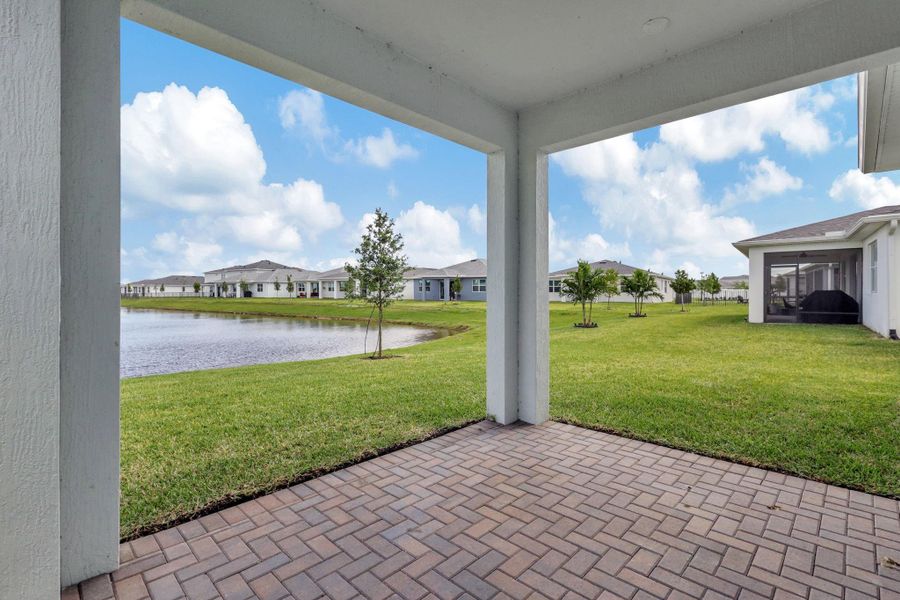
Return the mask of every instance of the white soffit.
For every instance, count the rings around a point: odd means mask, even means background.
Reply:
[[[508,108],[519,109],[546,102],[738,34],[744,30],[782,17],[814,4],[817,0],[642,0],[453,0],[315,0],[325,11],[402,52]],[[667,17],[669,24],[654,34],[658,21],[643,27],[649,20]]]
[[[859,100],[860,104],[859,117],[860,134],[859,138],[860,168],[864,173],[889,171],[900,169],[900,65],[894,64],[886,67],[870,70],[862,74],[859,81]]]

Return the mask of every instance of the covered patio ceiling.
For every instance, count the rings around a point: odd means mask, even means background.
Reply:
[[[361,2],[354,0],[314,0],[327,12],[417,61],[474,90],[503,107],[518,110],[557,99],[734,36],[765,23],[782,20],[798,10],[817,4],[817,0],[725,0],[711,3],[705,0],[621,2],[599,2],[595,0],[572,0],[550,3],[540,0],[486,2],[471,0],[450,3],[437,0],[408,0]]]

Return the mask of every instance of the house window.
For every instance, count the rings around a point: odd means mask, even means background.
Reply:
[[[870,242],[869,247],[870,263],[870,289],[872,293],[877,293],[877,282],[878,278],[877,274],[878,252],[877,240]]]
[[[184,292],[186,291],[186,288],[183,286],[182,285],[181,291]]]
[[[664,292],[667,293],[668,291],[668,280],[663,280],[664,286]]]
[[[430,292],[431,290],[431,281],[429,280],[425,280],[425,292]]]
[[[418,291],[421,292],[423,291],[423,282],[424,281],[420,280],[418,282]]]
[[[256,287],[256,291],[259,293],[263,292],[263,284],[259,283],[258,283]]]
[[[561,284],[560,280],[549,280],[549,293],[560,293],[561,288]]]
[[[325,291],[332,292],[334,291],[334,282],[328,282],[325,287]]]
[[[347,282],[343,281],[339,281],[341,282],[338,282],[338,290],[341,292],[346,292]]]
[[[472,292],[486,292],[486,279],[474,279],[472,285]]]
[[[300,292],[305,292],[305,283],[302,282],[298,282],[297,285],[297,291]]]

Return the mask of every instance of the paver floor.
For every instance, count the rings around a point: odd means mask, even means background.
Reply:
[[[900,598],[900,510],[897,501],[562,424],[502,427],[481,423],[122,545],[120,570],[63,591],[63,598],[103,599],[321,598],[662,598]]]

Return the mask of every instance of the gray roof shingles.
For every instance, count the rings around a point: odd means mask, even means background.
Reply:
[[[601,260],[590,263],[590,266],[595,269],[599,268],[604,270],[612,268],[620,275],[632,275],[638,268],[615,261],[611,260]],[[561,277],[573,272],[577,269],[577,265],[550,273],[549,277]],[[650,271],[650,273],[658,277],[669,278],[668,276]]]
[[[844,232],[851,228],[860,220],[866,217],[896,213],[900,213],[900,205],[891,205],[854,213],[848,215],[791,228],[739,241],[736,245],[752,242],[784,240],[823,237],[832,232]]]

